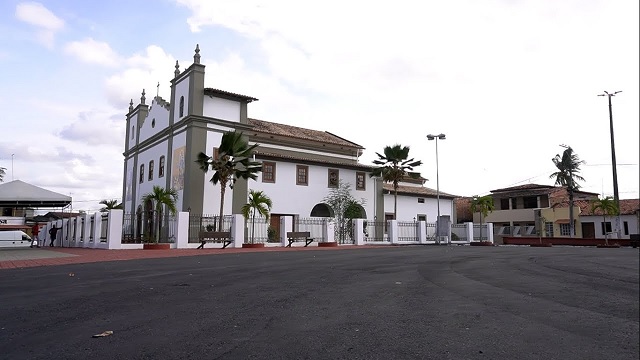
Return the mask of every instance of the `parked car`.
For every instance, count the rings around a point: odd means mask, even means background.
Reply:
[[[0,231],[0,248],[13,247],[30,247],[32,243],[32,238],[23,231],[15,230],[10,230],[8,231]]]

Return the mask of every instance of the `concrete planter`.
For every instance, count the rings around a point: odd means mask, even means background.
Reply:
[[[480,241],[478,242],[470,242],[470,246],[494,246],[494,244],[492,242],[488,241]]]
[[[147,243],[143,244],[143,249],[146,250],[168,250],[171,248],[171,244],[169,243]]]
[[[254,244],[247,243],[243,243],[242,246],[242,248],[264,248],[265,246],[265,244],[263,243],[252,243]]]
[[[538,243],[536,244],[531,244],[528,246],[533,247],[552,247],[552,244],[550,243]]]
[[[600,248],[620,248],[620,245],[618,244],[608,244],[610,245],[603,244],[599,244],[595,247]]]
[[[320,242],[319,244],[318,242],[318,247],[338,247],[338,243],[336,242]]]

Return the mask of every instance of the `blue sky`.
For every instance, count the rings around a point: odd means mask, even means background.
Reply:
[[[153,97],[160,81],[160,95],[167,98],[176,59],[183,68],[191,64],[194,46],[199,43],[206,70],[206,85],[257,97],[248,110],[251,117],[336,133],[367,148],[360,161],[368,164],[384,146],[398,143],[411,146],[411,154],[425,163],[419,170],[430,180],[426,186],[435,187],[435,145],[425,140],[428,133],[445,133],[448,139],[439,143],[441,191],[462,195],[487,194],[490,190],[530,182],[551,185],[552,157],[563,150],[559,144],[569,144],[583,160],[584,190],[612,195],[611,159],[606,98],[595,96],[603,91],[624,91],[613,99],[620,198],[639,198],[639,37],[638,3],[633,1],[470,0],[373,2],[328,0],[323,2],[182,0],[92,2],[94,1],[5,1],[0,4],[0,105],[1,109],[0,166],[8,169],[5,180],[18,179],[74,197],[74,209],[98,210],[97,199],[121,198],[124,119],[130,98],[137,102],[143,87]]]

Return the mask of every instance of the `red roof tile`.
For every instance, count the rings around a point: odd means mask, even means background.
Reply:
[[[332,144],[354,148],[363,149],[363,147],[353,142],[349,141],[334,134],[325,131],[321,131],[298,127],[290,125],[276,123],[250,118],[249,123],[253,128],[254,131],[275,135],[283,136]]]

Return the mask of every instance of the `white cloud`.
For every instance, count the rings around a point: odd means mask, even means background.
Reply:
[[[22,2],[17,5],[15,14],[16,18],[38,28],[38,31],[36,35],[38,41],[43,45],[49,48],[53,48],[56,33],[63,28],[65,24],[63,20],[57,16],[43,5],[37,2]]]
[[[90,146],[109,145],[118,148],[123,146],[125,133],[125,127],[124,116],[112,110],[106,111],[93,110],[80,113],[75,121],[63,127],[59,132],[59,136],[66,140],[79,142]]]
[[[173,77],[173,73],[176,59],[172,56],[164,51],[161,47],[154,45],[150,45],[141,53],[135,54],[125,60],[125,69],[107,78],[105,84],[108,103],[121,110],[126,113],[129,101],[133,98],[134,104],[138,104],[140,100],[142,90],[145,89],[147,101],[147,105],[151,103],[151,99],[156,95],[158,81],[160,84],[160,95],[168,100],[169,96],[169,81]]]
[[[64,50],[68,54],[76,57],[83,62],[96,64],[104,66],[111,67],[118,65],[122,60],[116,52],[112,49],[108,43],[95,40],[91,38],[86,38],[80,41],[75,41],[67,43]]]

